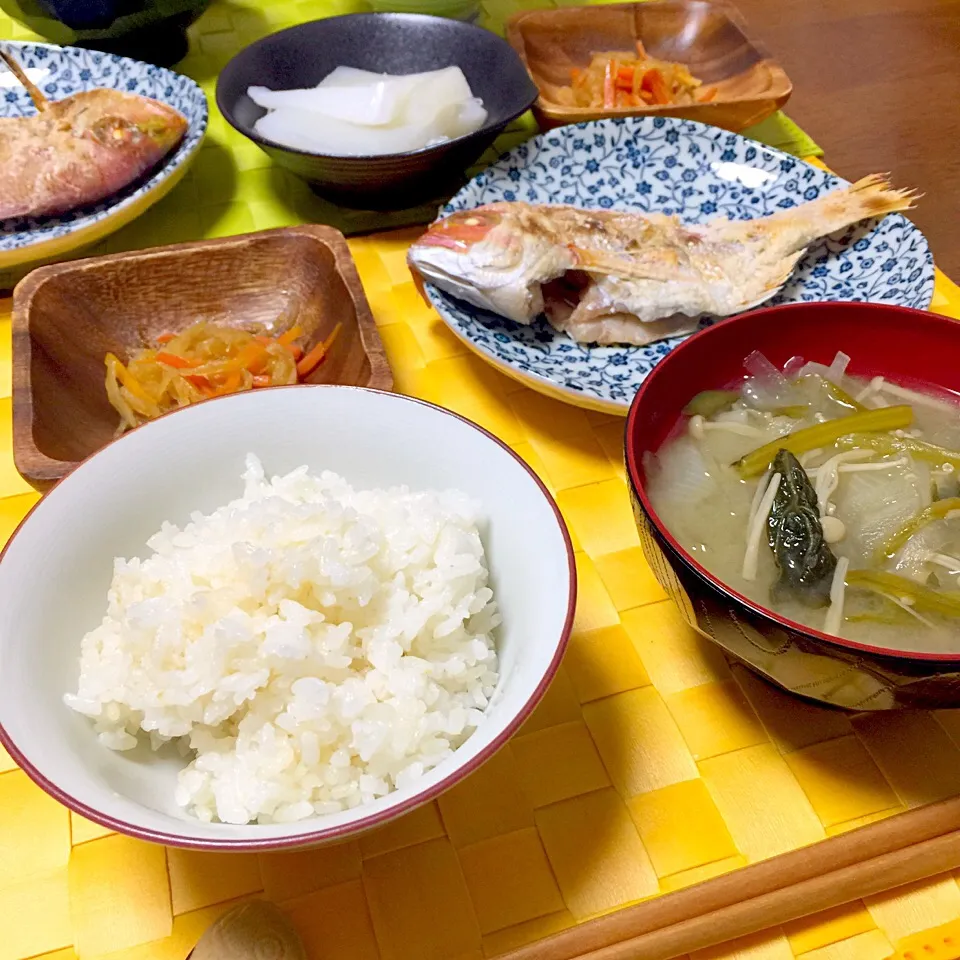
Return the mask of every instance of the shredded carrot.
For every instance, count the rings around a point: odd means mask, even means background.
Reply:
[[[277,342],[285,346],[292,344],[297,339],[303,335],[303,330],[299,325],[295,325],[277,338]]]
[[[261,344],[253,342],[242,348],[233,361],[228,361],[223,370],[229,375],[246,370],[253,374],[260,373],[267,356],[266,348]]]
[[[166,352],[161,351],[157,353],[156,358],[157,362],[179,369],[186,369],[196,367],[202,365],[204,361],[200,360],[186,358]]]
[[[699,103],[705,103],[713,101],[717,95],[717,88],[714,86],[700,92],[697,98]]]
[[[641,107],[645,105],[689,105],[699,102],[706,102],[716,96],[716,91],[704,91],[705,99],[698,98],[697,91],[702,85],[683,64],[654,58],[649,56],[642,43],[637,41],[635,54],[633,50],[592,53],[589,66],[571,68],[571,87],[560,88],[558,95],[560,102],[568,105],[608,110],[619,107]]]
[[[284,332],[276,336],[201,320],[177,333],[163,333],[155,342],[134,353],[125,366],[113,353],[106,355],[106,390],[109,401],[122,418],[118,433],[167,412],[200,400],[249,389],[296,383],[323,362],[340,330],[340,325],[306,357],[300,342],[304,336],[303,328],[285,314],[275,322]],[[304,373],[298,373],[299,363]]]
[[[243,378],[240,371],[234,371],[227,376],[223,384],[215,389],[215,395],[223,395],[238,392],[242,386]]]
[[[654,68],[645,72],[641,86],[643,89],[647,89],[651,94],[653,98],[653,102],[658,105],[665,105],[670,103],[671,97],[670,91],[662,74],[659,69]]]
[[[297,373],[301,379],[305,378],[324,361],[330,348],[341,330],[342,324],[338,323],[328,338],[324,341],[319,343],[300,360],[297,365]]]

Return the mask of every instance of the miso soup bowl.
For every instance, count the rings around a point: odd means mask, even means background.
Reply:
[[[678,605],[688,623],[742,663],[784,689],[809,699],[852,710],[960,707],[960,650],[948,653],[919,653],[867,646],[802,626],[739,594],[707,570],[680,545],[658,516],[648,495],[643,462],[645,452],[657,452],[678,426],[684,405],[700,390],[734,387],[744,379],[743,360],[757,349],[780,368],[793,357],[829,364],[839,349],[850,355],[849,373],[866,379],[880,374],[891,381],[936,386],[960,393],[960,324],[944,317],[914,309],[876,304],[821,302],[793,304],[754,311],[719,322],[688,339],[658,363],[635,396],[626,424],[625,455],[635,516],[646,557],[663,587]]]

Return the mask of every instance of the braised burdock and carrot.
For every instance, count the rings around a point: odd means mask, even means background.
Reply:
[[[118,434],[177,408],[210,398],[252,389],[295,384],[305,380],[324,362],[342,326],[338,323],[328,337],[305,349],[306,333],[297,325],[276,336],[254,332],[207,321],[198,321],[179,333],[162,334],[155,343],[138,351],[125,363],[113,353],[106,354],[106,390],[109,401],[121,416]]]

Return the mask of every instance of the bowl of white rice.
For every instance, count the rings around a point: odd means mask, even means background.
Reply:
[[[303,386],[240,394],[186,408],[132,431],[86,460],[35,507],[0,555],[0,742],[43,789],[78,813],[117,831],[166,844],[206,849],[261,850],[316,845],[376,827],[424,803],[470,774],[504,744],[539,701],[558,667],[572,626],[576,587],[571,542],[554,501],[535,475],[508,447],[469,421],[436,406],[388,393],[349,387]]]

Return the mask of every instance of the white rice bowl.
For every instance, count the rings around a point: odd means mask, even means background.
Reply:
[[[129,432],[77,467],[40,501],[0,555],[0,743],[37,784],[72,810],[113,830],[170,845],[222,851],[289,849],[331,842],[374,828],[436,797],[475,770],[510,738],[537,703],[557,670],[572,627],[576,590],[572,547],[554,501],[530,470],[508,447],[449,411],[395,394],[340,386],[293,386],[229,396],[181,410]],[[376,490],[461,491],[462,498],[434,495],[480,532],[490,583],[476,577],[478,598],[484,586],[492,590],[501,622],[494,630],[496,686],[475,728],[472,707],[463,707],[463,730],[414,737],[417,752],[390,766],[403,748],[391,741],[376,748],[373,728],[358,728],[367,761],[351,746],[351,765],[375,764],[370,774],[395,788],[380,796],[381,784],[364,781],[335,799],[343,809],[282,822],[302,811],[294,794],[264,798],[236,790],[237,818],[256,808],[273,812],[245,823],[200,820],[198,806],[184,807],[177,799],[215,806],[183,773],[197,758],[174,723],[197,719],[187,704],[167,701],[150,706],[156,730],[134,734],[151,692],[169,684],[157,676],[129,681],[119,659],[110,679],[81,678],[81,638],[101,634],[118,556],[147,569],[168,531],[147,547],[167,521],[184,531],[195,512],[208,517],[241,495],[245,458],[254,449],[269,472],[283,477],[305,464],[316,479],[327,469],[348,481],[358,499]],[[437,683],[445,691],[423,716],[449,731],[458,729],[460,714],[452,704],[467,698],[471,681],[457,685],[446,675]],[[260,717],[261,707],[283,742],[320,720],[299,718],[294,734],[278,725],[286,707],[258,704],[256,696],[241,708]],[[452,750],[419,777],[398,775],[421,755],[432,760],[445,738]],[[368,642],[367,660],[350,661],[364,673],[390,674],[393,669]],[[101,695],[110,702],[95,719],[65,705],[64,696],[86,694],[76,705],[93,713]],[[218,667],[207,673],[205,655],[195,665],[194,685],[222,678]],[[317,655],[313,650],[302,662],[286,656],[277,675],[289,676]],[[115,750],[100,740],[100,731],[123,747],[128,733],[139,741],[134,749]],[[331,632],[332,611],[323,624],[306,625],[310,636]],[[442,656],[418,648],[414,658],[434,662]],[[150,735],[176,737],[153,750]],[[474,613],[467,632],[480,635],[481,622]],[[352,637],[357,638],[362,621],[351,612]],[[251,737],[252,762],[265,759]],[[208,691],[198,701],[221,706]],[[126,685],[119,705],[112,687]],[[479,683],[485,697],[493,677]]]
[[[478,526],[480,505],[459,492],[412,492],[407,489],[357,491],[329,470],[315,477],[304,468],[268,480],[258,458],[247,456],[243,496],[205,516],[197,512],[182,530],[168,522],[148,541],[149,557],[115,560],[108,610],[101,625],[83,637],[78,693],[64,698],[76,710],[92,718],[102,744],[114,750],[134,749],[144,732],[155,749],[174,739],[196,756],[179,775],[175,800],[202,820],[232,823],[293,821],[352,808],[410,784],[447,757],[479,726],[499,678],[492,632],[498,621]]]

